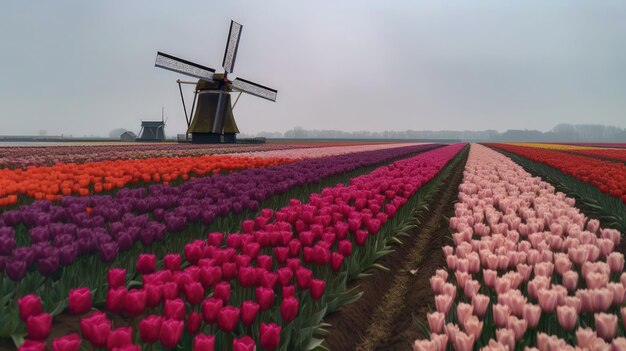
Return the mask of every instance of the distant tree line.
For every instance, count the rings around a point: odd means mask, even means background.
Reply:
[[[508,130],[504,132],[499,132],[495,130],[473,131],[455,131],[451,130],[435,131],[418,131],[414,130],[396,131],[387,130],[374,132],[368,131],[362,131],[348,132],[336,130],[307,130],[301,127],[296,127],[283,133],[279,132],[260,132],[254,135],[248,135],[242,134],[241,137],[251,137],[309,139],[439,139],[473,141],[520,141],[543,142],[626,142],[626,129],[612,126],[589,124],[574,125],[570,124],[559,124],[549,131],[543,132],[536,130]]]

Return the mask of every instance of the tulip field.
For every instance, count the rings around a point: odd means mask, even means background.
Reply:
[[[291,143],[238,145],[108,144],[0,147],[0,350],[233,350],[237,351],[380,350],[626,350],[626,275],[624,265],[626,222],[626,148],[619,144],[481,143]]]

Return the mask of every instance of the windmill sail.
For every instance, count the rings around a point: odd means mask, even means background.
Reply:
[[[161,68],[201,79],[212,80],[215,70],[209,67],[204,66],[167,54],[161,52],[157,52],[155,66]]]
[[[233,72],[236,57],[240,38],[242,29],[242,25],[236,22],[231,20],[231,23],[223,60],[223,67],[225,71],[229,73]]]
[[[275,102],[277,97],[277,90],[240,78],[236,78],[231,84],[232,88],[239,91],[243,92]]]

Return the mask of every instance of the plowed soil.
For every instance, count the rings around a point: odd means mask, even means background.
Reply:
[[[467,157],[466,151],[461,160],[443,183],[430,206],[430,210],[422,219],[421,223],[408,238],[402,238],[403,245],[396,245],[395,252],[382,258],[380,263],[391,270],[390,272],[376,271],[373,275],[353,284],[360,285],[360,290],[364,292],[362,298],[326,318],[326,322],[331,324],[330,333],[323,344],[332,351],[351,350],[411,350],[414,339],[421,337],[418,323],[426,323],[426,316],[429,306],[434,306],[434,294],[430,287],[429,279],[438,268],[444,267],[445,261],[441,248],[452,243],[448,222],[448,218],[453,215],[459,187],[463,177],[463,171]]]

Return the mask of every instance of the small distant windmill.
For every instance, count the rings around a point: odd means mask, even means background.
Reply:
[[[192,133],[192,143],[236,143],[236,133],[240,133],[235,122],[232,110],[243,92],[275,102],[277,95],[277,90],[240,78],[230,81],[227,76],[233,70],[243,25],[231,20],[230,28],[223,60],[224,73],[216,73],[214,69],[172,56],[161,52],[157,52],[155,66],[201,79],[196,83],[177,80],[180,92],[188,128],[186,133]],[[191,112],[188,117],[180,84],[196,84],[196,88]],[[239,91],[240,94],[232,105],[230,92]]]
[[[152,142],[159,141],[157,142],[165,141],[165,135],[164,130],[167,120],[164,119],[164,109],[162,106],[162,117],[161,121],[142,121],[141,129],[137,141],[146,142]]]

